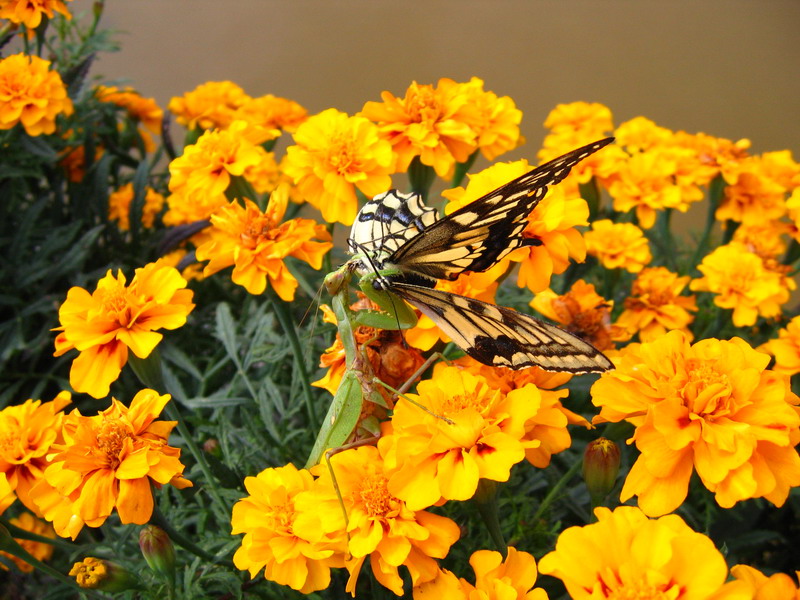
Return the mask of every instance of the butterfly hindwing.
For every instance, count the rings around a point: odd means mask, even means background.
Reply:
[[[518,369],[535,365],[545,370],[568,372],[575,374],[606,371],[614,366],[602,353],[580,338],[559,328],[514,310],[436,289],[414,285],[392,280],[389,290],[418,309],[432,320],[466,353],[484,364]]]
[[[542,165],[470,203],[449,215],[424,226],[424,233],[417,234],[398,246],[385,262],[408,272],[413,272],[437,279],[454,279],[463,271],[484,271],[495,264],[510,252],[524,244],[521,234],[526,224],[526,218],[547,192],[548,186],[562,181],[576,164],[611,142],[614,138],[607,138],[582,147]]]

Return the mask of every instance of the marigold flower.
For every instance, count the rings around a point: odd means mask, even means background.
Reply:
[[[468,83],[464,84],[464,90],[470,96],[462,118],[471,128],[475,133],[477,147],[487,160],[493,160],[498,156],[516,148],[524,141],[521,137],[519,125],[522,118],[522,112],[516,108],[514,101],[508,96],[499,97],[493,92],[483,90],[484,82],[475,76]]]
[[[160,134],[163,120],[163,111],[153,98],[146,98],[142,96],[132,88],[128,87],[121,89],[115,86],[101,86],[96,87],[95,93],[99,100],[125,108],[131,119],[140,123],[144,127],[139,129],[139,133],[143,140],[147,151],[152,152],[156,146],[152,136]]]
[[[16,500],[16,496],[9,483],[6,474],[0,471],[0,515]]]
[[[268,94],[264,96],[248,100],[233,113],[233,120],[243,120],[260,132],[257,143],[262,143],[277,138],[283,130],[294,132],[300,124],[306,121],[308,117],[306,109],[294,101]]]
[[[0,18],[8,19],[10,22],[24,25],[30,29],[36,29],[41,23],[43,16],[51,19],[55,16],[55,12],[62,14],[67,19],[71,19],[71,15],[65,4],[73,0],[0,0]]]
[[[167,445],[169,434],[178,422],[156,420],[170,398],[170,394],[160,395],[152,389],[143,389],[136,394],[128,407],[113,398],[111,407],[94,416],[83,416],[76,409],[64,419],[63,429],[64,443],[55,445],[44,475],[47,485],[37,484],[31,493],[44,517],[52,522],[58,535],[75,539],[84,524],[99,528],[116,508],[122,523],[145,524],[150,519],[154,506],[151,486],[170,484],[180,489],[193,485],[181,476],[185,467],[180,461],[180,449]]]
[[[763,259],[750,251],[741,243],[733,242],[717,248],[703,259],[698,268],[704,276],[691,282],[689,287],[694,291],[707,291],[715,294],[714,303],[721,308],[733,309],[733,324],[739,327],[754,325],[759,316],[770,318],[779,316],[781,312],[781,305],[788,301],[794,282],[787,278],[780,272],[768,270]]]
[[[458,579],[448,570],[441,570],[435,580],[415,587],[413,591],[413,600],[469,600],[473,598],[484,600],[547,600],[547,593],[541,589],[532,589],[537,579],[536,561],[529,553],[517,551],[514,547],[508,547],[506,559],[497,551],[480,550],[473,553],[469,561],[474,571],[476,580],[474,585],[463,579]]]
[[[298,127],[294,135],[295,145],[288,147],[282,170],[292,178],[302,196],[311,204],[320,210],[325,221],[330,223],[337,222],[351,226],[359,209],[355,188],[370,198],[390,188],[394,159],[390,144],[379,137],[378,127],[362,116],[350,116],[334,109],[329,109],[311,117]]]
[[[691,346],[684,333],[673,331],[652,342],[629,345],[621,352],[614,371],[603,374],[591,389],[593,401],[602,410],[594,422],[616,422],[625,420],[637,427],[631,441],[641,453],[628,475],[621,493],[622,503],[636,494],[642,511],[650,515],[662,515],[677,509],[686,497],[690,476],[695,469],[703,484],[714,493],[718,505],[727,508],[744,499],[763,497],[779,507],[784,503],[791,487],[800,486],[800,459],[794,447],[800,440],[800,399],[791,392],[787,377],[766,369],[770,357],[755,350],[738,337],[728,341],[704,339]]]
[[[563,328],[580,337],[602,351],[614,348],[614,341],[625,341],[631,337],[623,328],[612,324],[610,318],[613,302],[605,299],[597,293],[593,284],[588,284],[581,279],[574,283],[569,292],[560,296],[548,289],[536,295],[529,305],[548,318],[561,324]]]
[[[83,561],[74,564],[68,575],[75,578],[77,583],[81,588],[90,589],[96,589],[108,592],[119,592],[134,588],[137,584],[137,579],[133,574],[114,562],[87,556]]]
[[[126,279],[120,270],[114,278],[110,269],[92,293],[78,287],[71,288],[59,310],[60,327],[53,329],[60,332],[55,341],[55,357],[75,348],[81,353],[73,362],[70,374],[70,383],[75,391],[85,392],[98,399],[108,395],[111,382],[116,380],[127,360],[129,349],[139,358],[146,358],[164,336],[155,329],[175,329],[182,326],[194,306],[191,302],[193,291],[185,289],[187,284],[175,268],[156,262],[137,269],[130,285],[126,287]]]
[[[190,129],[198,129],[208,130],[216,128],[224,129],[233,122],[233,116],[236,110],[251,100],[241,87],[230,81],[206,82],[180,97],[173,97],[168,104],[168,110],[175,114],[178,122]]]
[[[0,474],[5,474],[10,488],[28,509],[41,516],[37,505],[31,495],[31,488],[43,478],[43,473],[49,462],[47,457],[52,451],[52,446],[63,441],[61,434],[61,427],[63,416],[62,409],[71,402],[71,394],[63,390],[52,401],[28,400],[22,404],[4,408],[0,413]],[[0,492],[0,499],[4,496]]]
[[[73,114],[73,106],[61,77],[56,71],[50,69],[50,61],[20,53],[0,60],[0,130],[7,130],[21,122],[29,136],[54,133],[56,127],[55,120],[60,113],[67,116]]]
[[[735,142],[724,138],[720,138],[701,133],[691,134],[681,131],[676,131],[672,142],[677,146],[693,150],[698,158],[695,180],[698,185],[708,184],[717,174],[721,174],[727,179],[734,179],[740,162],[746,159],[748,155],[747,151],[750,146],[750,140],[742,139]]]
[[[651,341],[661,336],[668,330],[680,330],[691,336],[687,326],[695,319],[691,312],[697,311],[695,296],[680,296],[690,280],[689,276],[680,277],[664,267],[644,268],[638,275],[632,286],[630,295],[624,301],[624,310],[617,320],[616,324],[627,329],[630,334],[638,333],[641,341]]]
[[[38,519],[28,512],[24,512],[18,517],[10,519],[9,523],[31,533],[48,538],[55,539],[56,535],[51,525],[44,521]],[[49,560],[52,556],[54,550],[54,546],[47,543],[31,540],[14,538],[21,547],[35,558],[41,561]],[[0,551],[0,555],[14,562],[21,572],[29,573],[34,570],[34,566],[20,558],[7,553]],[[9,570],[1,562],[0,569]]]
[[[563,134],[580,132],[587,137],[598,139],[613,129],[612,113],[608,107],[599,103],[589,103],[580,101],[577,102],[558,104],[548,115],[544,123],[545,127],[555,134]]]
[[[620,450],[616,443],[603,436],[588,443],[584,452],[582,470],[583,478],[592,499],[593,504],[597,504],[602,501],[613,488],[616,482],[620,466]]]
[[[642,116],[638,116],[619,125],[615,131],[614,136],[618,145],[623,147],[632,154],[645,151],[664,146],[670,142],[672,138],[672,131],[666,128],[658,126],[655,122]]]
[[[588,225],[589,210],[587,203],[579,196],[576,185],[570,188],[563,183],[550,189],[547,194],[537,205],[528,217],[528,223],[521,236],[537,243],[518,249],[508,257],[520,264],[517,282],[520,287],[527,287],[535,292],[541,291],[549,286],[552,275],[564,272],[570,263],[570,258],[580,263],[585,259],[586,247],[582,236],[576,227]],[[509,163],[498,163],[475,175],[469,175],[469,182],[465,189],[460,187],[444,191],[442,195],[449,200],[444,211],[449,214],[531,170],[527,161],[522,160]]]
[[[785,188],[766,174],[759,159],[754,156],[738,164],[736,171],[728,177],[730,185],[725,187],[723,199],[715,214],[717,220],[723,221],[728,219],[749,224],[757,224],[769,220],[779,219],[786,213],[785,196]]]
[[[760,166],[763,173],[772,180],[782,186],[785,190],[790,191],[800,186],[800,164],[793,159],[791,151],[787,150],[767,152],[760,155]]]
[[[134,198],[133,182],[129,182],[113,192],[109,196],[109,220],[118,222],[119,229],[127,232],[130,228],[129,216],[131,204]],[[146,188],[141,220],[144,228],[152,228],[156,217],[164,206],[164,197],[149,186]]]
[[[316,529],[347,541],[347,548],[352,558],[346,566],[351,575],[346,590],[354,595],[358,573],[368,555],[376,580],[399,596],[403,594],[403,582],[397,570],[401,566],[407,567],[413,585],[418,585],[434,578],[438,570],[435,559],[444,557],[460,535],[459,527],[451,519],[423,511],[415,511],[391,492],[388,483],[394,470],[386,463],[383,446],[388,438],[383,438],[377,447],[367,446],[346,450],[332,456],[331,461],[347,515],[347,523],[329,471],[323,464],[314,468],[319,477],[312,490],[298,497],[295,504],[301,512],[295,521],[295,531],[304,532]]]
[[[786,327],[779,330],[778,335],[778,339],[772,339],[762,345],[759,349],[772,355],[775,357],[775,364],[773,368],[776,372],[783,373],[790,376],[800,372],[800,315],[790,320]]]
[[[70,182],[79,183],[84,179],[87,168],[87,163],[84,145],[73,147],[68,147],[61,155],[59,163],[64,170],[67,178]],[[95,150],[93,162],[97,162],[104,154],[104,148],[98,145]]]
[[[728,571],[725,559],[708,537],[691,530],[678,515],[669,515],[656,519],[648,519],[638,508],[623,506],[612,511],[602,507],[594,509],[599,522],[583,526],[570,527],[560,534],[555,549],[539,560],[539,572],[562,579],[571,598],[575,600],[592,600],[630,598],[669,598],[677,600],[703,599],[708,600],[745,600],[749,596],[742,594],[743,586],[736,582],[726,583]]]
[[[313,511],[302,515],[302,522],[298,518],[300,514],[296,502],[298,495],[312,488],[313,475],[290,464],[283,467],[266,469],[256,476],[245,478],[245,486],[249,495],[234,505],[231,522],[233,534],[245,533],[241,546],[233,557],[236,568],[249,571],[253,579],[263,567],[265,578],[290,587],[306,594],[329,587],[331,567],[343,567],[347,540],[323,532],[321,512]]]
[[[447,78],[441,78],[436,85],[422,85],[412,82],[402,99],[386,91],[381,93],[382,102],[366,102],[360,114],[377,123],[382,137],[390,142],[397,157],[397,172],[406,172],[413,158],[418,156],[422,164],[432,166],[439,177],[448,178],[452,173],[456,162],[465,162],[477,148],[476,133],[468,123],[469,105],[475,93],[475,84],[461,84]]]
[[[647,239],[640,228],[631,223],[614,223],[609,219],[592,222],[592,230],[584,234],[588,254],[596,256],[603,266],[609,269],[622,268],[633,273],[638,273],[651,261],[652,257]]]
[[[409,398],[429,409],[430,413],[408,402],[399,402],[395,407],[390,426],[384,425],[384,434],[391,431],[391,436],[386,437],[387,463],[396,468],[389,480],[389,490],[414,510],[423,509],[445,499],[466,500],[474,496],[480,478],[507,482],[512,466],[524,459],[526,448],[539,446],[539,441],[526,441],[526,422],[535,416],[541,405],[541,394],[535,386],[529,385],[505,394],[490,388],[485,380],[457,367],[445,367],[436,371],[433,378],[418,383],[416,394],[406,394]]]
[[[776,573],[768,577],[756,569],[746,565],[736,565],[731,568],[731,573],[737,580],[746,584],[750,591],[752,600],[800,600],[800,590],[790,575],[783,573]],[[800,571],[795,571],[795,578],[800,580]]]
[[[268,205],[263,213],[254,202],[245,199],[245,207],[234,201],[215,212],[211,218],[212,228],[209,232],[210,240],[199,246],[196,252],[198,260],[210,260],[204,271],[204,276],[209,276],[229,266],[234,266],[232,280],[252,294],[264,293],[268,280],[272,289],[285,301],[293,301],[298,282],[283,263],[286,257],[291,256],[306,262],[315,269],[321,268],[324,254],[332,247],[329,234],[324,227],[311,220],[298,218],[281,223],[288,203],[287,189],[272,193]],[[315,238],[322,241],[311,241]]]

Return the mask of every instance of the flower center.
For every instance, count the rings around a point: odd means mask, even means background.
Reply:
[[[679,597],[680,593],[680,589],[676,586],[658,586],[644,582],[637,585],[626,584],[619,588],[613,590],[609,590],[605,597],[609,600],[673,600]]]
[[[126,440],[132,437],[124,422],[116,418],[105,418],[96,436],[97,446],[101,453],[104,454],[107,462],[108,468],[115,469],[121,462],[120,455],[124,448]]]
[[[7,461],[17,457],[21,439],[19,424],[15,419],[5,418],[7,419],[0,419],[0,453]]]
[[[447,397],[440,409],[444,416],[457,414],[467,409],[473,408],[481,413],[485,410],[491,396],[482,392],[485,390],[481,385],[474,393],[454,394]]]
[[[262,215],[246,223],[244,230],[241,234],[241,240],[244,247],[253,249],[258,246],[258,244],[264,241],[273,241],[279,236],[280,230],[276,228],[274,224],[268,215]]]
[[[361,502],[368,516],[373,517],[379,517],[387,515],[392,509],[397,500],[388,492],[388,480],[383,474],[375,474],[366,477],[362,482],[358,492]]]
[[[714,362],[698,359],[690,359],[685,362],[688,375],[688,380],[681,391],[688,408],[695,414],[702,415],[706,418],[713,417],[718,417],[729,414],[731,410],[730,403],[731,383],[727,375],[718,371]]]
[[[333,136],[327,156],[327,161],[331,168],[340,175],[344,175],[357,170],[358,160],[358,154],[353,139],[349,136],[342,133],[338,133]]]

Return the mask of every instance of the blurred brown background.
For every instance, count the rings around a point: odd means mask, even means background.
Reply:
[[[670,128],[752,140],[755,152],[788,148],[800,153],[800,0],[520,0],[334,1],[312,0],[108,0],[103,24],[120,32],[121,53],[103,55],[92,72],[130,84],[165,107],[169,99],[209,80],[233,80],[254,96],[271,93],[297,100],[313,113],[332,106],[353,114],[368,100],[378,100],[382,89],[401,95],[410,82],[434,83],[443,75],[463,82],[474,75],[485,79],[487,89],[512,97],[523,111],[523,132],[529,143],[515,154],[533,158],[544,134],[541,122],[557,103],[579,100],[603,102],[613,110],[616,124],[640,114]],[[77,0],[69,6],[74,13],[91,8],[92,0]]]

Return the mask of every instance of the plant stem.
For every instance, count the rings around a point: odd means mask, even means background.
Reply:
[[[542,501],[532,519],[533,522],[538,522],[542,517],[544,513],[547,509],[560,494],[563,489],[582,467],[582,460],[576,460],[572,466],[568,469],[560,479],[550,490]]]
[[[700,239],[690,262],[689,269],[695,268],[701,257],[707,253],[711,232],[716,221],[715,215],[723,194],[725,186],[725,182],[721,175],[717,175],[711,182],[709,186],[708,199],[708,209],[704,231]]]
[[[157,507],[155,506],[149,522],[164,530],[171,540],[186,550],[207,561],[233,567],[232,561],[225,559],[221,560],[217,557],[198,546],[188,538],[175,529],[171,525]]]
[[[496,482],[480,478],[476,492],[473,498],[493,541],[498,551],[505,557],[507,552],[507,545],[501,530],[498,513],[497,492],[497,486]]]

